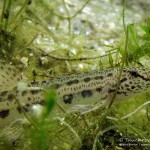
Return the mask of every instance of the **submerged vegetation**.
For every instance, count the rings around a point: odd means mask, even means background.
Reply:
[[[150,67],[150,16],[147,15],[150,5],[149,1],[129,2],[125,0],[123,5],[119,0],[115,2],[93,1],[88,0],[84,1],[56,0],[2,0],[0,4],[0,59],[11,65],[15,66],[16,71],[23,74],[24,79],[31,81],[39,81],[46,79],[54,78],[62,75],[94,70],[126,66],[137,66]],[[35,111],[36,114],[32,116],[25,115],[26,121],[19,120],[0,130],[0,149],[23,149],[28,150],[32,149],[43,150],[78,150],[121,149],[148,149],[150,146],[150,122],[149,93],[143,94],[129,101],[107,108],[100,109],[84,115],[77,114],[69,114],[62,108],[62,113],[54,114],[53,110],[55,106],[56,94],[54,89],[44,92],[46,103],[46,107]],[[139,15],[134,22],[130,22],[125,19],[140,7]],[[119,9],[119,16],[115,15]]]

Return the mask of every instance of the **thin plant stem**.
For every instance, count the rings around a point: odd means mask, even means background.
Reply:
[[[28,118],[28,116],[21,105],[17,99],[16,101],[18,105],[21,110],[21,111],[25,117],[30,123],[33,127],[39,131],[40,131],[40,130],[34,122],[33,124],[33,122],[30,118],[29,116]]]
[[[85,132],[81,135],[81,139],[84,139],[85,135],[89,132],[90,132],[90,129],[94,128],[94,125],[95,127],[98,123],[102,123],[103,121],[109,113],[111,110],[112,109],[107,109],[104,113],[103,115],[102,113],[102,116],[90,126],[89,126]]]
[[[66,11],[68,17],[67,21],[68,19],[68,23],[69,35],[71,35],[71,18],[68,10],[66,4],[64,0],[62,0],[64,5],[64,7]]]
[[[25,46],[23,46],[25,47],[21,49],[19,53],[20,54],[28,47],[31,45],[36,38],[38,34],[34,35],[34,36],[29,43]]]
[[[113,52],[100,56],[94,57],[90,57],[86,58],[88,57],[76,58],[67,58],[59,57],[49,54],[45,53],[42,49],[39,50],[43,52],[41,53],[43,53],[47,56],[57,60],[66,61],[64,60],[71,61],[80,61],[84,60],[97,59],[109,56],[111,53],[111,55],[116,53],[117,52]],[[54,49],[53,51],[55,51]]]
[[[79,142],[78,143],[82,144],[81,138],[79,136],[75,130],[67,123],[62,119],[58,117],[56,119],[60,121],[62,124],[63,122],[63,126],[64,125],[73,133],[76,138],[75,140]]]
[[[21,13],[27,4],[29,0],[26,0],[25,2],[20,9],[12,20],[11,23],[13,23],[18,17],[20,13],[21,15]]]
[[[113,103],[114,100],[117,94],[118,89],[120,85],[120,81],[122,74],[125,63],[127,63],[127,55],[128,41],[128,35],[129,29],[128,31],[129,26],[128,24],[127,29],[127,31],[125,43],[125,47],[124,52],[122,66],[121,64],[119,75],[117,84],[116,89],[113,95],[108,108],[110,108]]]
[[[83,6],[70,18],[72,18],[76,17],[84,8],[90,1],[91,0],[87,0]]]
[[[1,24],[2,24],[4,16],[4,13],[6,5],[6,0],[4,0],[3,8],[2,11],[1,20]]]
[[[9,0],[7,9],[8,13],[8,18],[6,19],[5,28],[5,32],[7,30],[8,22],[8,20],[10,16],[10,11],[12,3],[12,0]]]
[[[91,0],[87,0],[85,3],[74,15],[70,16],[70,20],[71,19],[77,16],[84,8],[90,1]],[[65,19],[69,19],[67,18],[69,17],[63,16],[55,12],[54,13],[54,14],[61,18]]]
[[[125,34],[126,34],[126,30],[125,17],[125,12],[127,1],[128,0],[124,0],[124,2],[122,14],[123,18],[122,16],[123,22],[123,26]]]

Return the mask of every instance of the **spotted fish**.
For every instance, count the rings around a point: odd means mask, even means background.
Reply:
[[[65,109],[69,111],[76,110],[82,110],[82,106],[88,105],[89,106],[96,104],[93,106],[101,105],[105,105],[110,103],[114,94],[116,92],[116,96],[114,99],[114,102],[119,102],[128,99],[141,93],[150,91],[150,69],[146,68],[131,67],[127,67],[123,68],[119,86],[117,90],[116,89],[120,72],[120,68],[107,69],[103,70],[93,71],[71,75],[64,76],[50,80],[43,81],[39,82],[33,82],[29,83],[25,82],[22,82],[22,77],[13,71],[13,67],[9,66],[2,62],[0,62],[0,127],[4,123],[8,123],[22,116],[21,110],[16,101],[17,99],[21,103],[22,107],[26,112],[30,112],[31,107],[36,104],[44,105],[43,90],[48,89],[55,88],[57,96],[57,102]],[[75,108],[81,108],[79,109],[73,109]]]

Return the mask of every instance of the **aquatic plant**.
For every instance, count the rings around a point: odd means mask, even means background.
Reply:
[[[109,68],[120,66],[144,66],[149,67],[150,48],[150,37],[149,33],[150,27],[150,19],[146,17],[146,21],[134,24],[126,24],[124,19],[124,27],[125,33],[119,37],[116,43],[111,44],[107,41],[104,45],[99,39],[101,38],[96,33],[99,29],[95,28],[92,21],[81,16],[80,28],[75,23],[80,17],[76,19],[87,5],[93,5],[96,11],[98,6],[95,5],[88,0],[85,2],[81,2],[77,5],[70,1],[51,1],[43,0],[33,1],[27,0],[21,1],[5,0],[0,2],[1,11],[0,34],[0,58],[9,64],[11,62],[16,68],[17,72],[22,72],[28,81],[46,79],[73,73],[96,69]],[[55,91],[45,91],[46,108],[36,108],[33,116],[29,116],[24,112],[26,120],[14,122],[1,131],[0,146],[1,149],[10,149],[15,147],[18,149],[66,149],[64,150],[73,149],[107,149],[113,147],[126,147],[120,144],[127,144],[132,142],[125,141],[126,137],[131,140],[142,139],[148,139],[150,130],[148,125],[150,120],[149,113],[149,93],[139,96],[128,102],[124,102],[118,106],[113,106],[108,109],[100,109],[88,114],[83,115],[77,114],[68,114],[62,108],[62,113],[53,113],[53,109],[56,107],[55,100]],[[140,147],[148,141],[134,141]],[[108,32],[107,40],[110,36],[119,35],[119,30],[118,33]],[[107,28],[102,33],[107,33]],[[100,49],[103,45],[103,53]],[[103,35],[101,39],[106,38]]]

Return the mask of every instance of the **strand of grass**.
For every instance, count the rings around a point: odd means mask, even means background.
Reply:
[[[26,0],[20,9],[14,17],[11,22],[12,23],[14,23],[16,21],[18,17],[22,12],[25,8],[29,1],[30,0]]]
[[[108,59],[109,59],[109,63],[110,67],[113,67],[114,62],[113,58],[111,54],[109,54]]]
[[[76,139],[76,142],[77,140],[79,144],[80,144],[81,146],[82,142],[80,138],[74,129],[67,123],[62,119],[58,117],[56,119],[58,120],[63,124],[75,135]]]
[[[72,125],[80,115],[79,113],[78,115],[69,122],[70,125]],[[67,129],[67,127],[62,127],[64,128],[59,129],[56,134],[58,134],[63,131]]]
[[[84,138],[89,131],[90,133],[90,130],[94,128],[97,124],[101,124],[106,117],[109,113],[111,111],[111,107],[110,109],[106,109],[106,111],[101,115],[103,116],[99,116],[101,117],[96,120],[98,121],[96,121],[85,130],[87,131],[83,131],[85,132],[80,136],[82,140],[83,138],[84,140]]]
[[[147,120],[150,121],[150,115],[149,117],[150,112],[149,114],[150,110],[149,112],[149,107],[146,107],[146,112]],[[146,100],[149,100],[150,93],[146,93]]]
[[[115,50],[117,48],[115,47],[114,46],[114,45],[102,44],[100,45],[102,46],[109,47]]]
[[[67,18],[68,22],[68,27],[70,37],[71,35],[71,19],[70,14],[67,8],[66,4],[64,0],[62,0],[63,2],[64,7],[66,11],[68,18],[67,16],[68,20]]]
[[[78,117],[82,115],[79,113],[68,123],[71,125],[75,122]]]
[[[8,18],[6,19],[5,26],[5,31],[7,31],[8,21],[8,20],[10,16],[10,12],[12,4],[12,0],[9,0],[7,8],[8,14]]]
[[[60,142],[59,143],[57,141],[51,143],[49,147],[48,150],[67,150],[65,148],[66,145],[64,143],[60,143]],[[70,143],[67,143],[65,142],[68,145],[70,146]],[[62,140],[63,138],[59,139]],[[68,140],[68,142],[70,141]],[[64,145],[63,144],[64,144]],[[65,145],[65,146],[64,146]]]
[[[100,56],[94,57],[87,57],[89,58],[85,57],[86,58],[82,57],[84,58],[69,58],[57,57],[50,54],[47,54],[41,49],[38,49],[43,52],[41,53],[43,53],[47,56],[54,59],[64,61],[79,61],[86,60],[95,59],[99,59],[105,57],[106,57],[111,54],[111,55],[117,53],[115,52],[114,52]]]
[[[137,113],[138,111],[147,105],[150,104],[150,101],[148,101],[144,103],[137,108],[132,112],[120,118],[122,119],[126,119]],[[106,118],[110,119],[114,119],[115,121],[119,121],[118,120],[113,118],[114,117],[109,117],[108,115]]]
[[[17,105],[18,105],[21,110],[21,111],[25,117],[28,121],[28,123],[29,121],[31,125],[38,131],[40,131],[40,130],[35,123],[34,124],[31,118],[30,120],[30,118],[26,113],[21,105],[17,99],[16,101]]]
[[[41,0],[39,0],[41,5],[43,5],[45,8],[46,9],[51,13],[53,13],[54,9],[57,9],[54,7],[58,4],[57,3],[56,1],[55,6],[51,5],[49,5],[50,3],[48,5],[48,1],[43,0],[45,1]],[[52,16],[54,15],[52,14],[51,14]],[[51,8],[51,6],[52,6],[52,7]]]
[[[113,125],[115,126],[111,126],[103,130],[98,132],[94,140],[92,150],[97,150],[97,145],[96,147],[98,139],[98,138],[106,132],[110,130],[118,127],[117,125]],[[101,145],[101,149],[104,149],[102,147]]]
[[[125,116],[120,119],[126,119],[130,117],[137,112],[143,107],[149,104],[150,104],[150,101],[148,101],[146,102],[140,106],[132,112]]]
[[[64,142],[65,143],[70,144],[70,141],[69,141],[63,137],[59,136],[61,135],[56,135],[55,133],[55,137],[59,139],[59,140]]]
[[[1,17],[1,25],[3,25],[3,21],[4,15],[6,4],[6,0],[4,0],[3,4],[4,3],[3,5]]]
[[[81,115],[83,121],[86,127],[90,126],[89,125],[86,119],[86,117],[83,113],[83,115]]]
[[[117,48],[117,50],[115,58],[115,65],[117,65],[119,61],[119,57],[120,53],[119,52],[119,48]]]
[[[127,61],[128,53],[128,49],[129,35],[129,26],[131,25],[127,25],[126,37],[125,44],[124,56],[123,65],[122,63],[123,67],[125,64],[128,65]]]
[[[16,22],[15,27],[14,27],[9,31],[9,35],[11,35],[13,32],[14,31],[17,29],[17,26],[18,28],[21,23]]]
[[[84,8],[90,1],[91,0],[87,0],[83,6],[70,18],[72,18],[76,17]]]
[[[149,109],[147,106],[146,111],[146,116],[148,121],[150,122]]]
[[[35,35],[34,36],[29,43],[25,46],[24,45],[24,49],[23,47],[19,52],[20,55],[25,49],[26,51],[26,48],[30,46],[37,37],[39,35],[37,34]]]
[[[18,99],[16,99],[16,102],[19,107],[21,110],[21,111],[25,117],[28,121],[29,123],[30,121],[30,123],[37,131],[41,131],[40,130],[38,127],[28,115],[27,115],[19,101],[19,100],[23,99],[22,96],[22,90],[18,89],[19,91],[18,95]],[[19,86],[18,87],[19,89]]]
[[[68,18],[69,17],[63,16],[55,12],[54,13],[55,15],[61,18],[66,19],[72,19],[76,17],[84,8],[90,1],[91,0],[87,0],[83,6],[73,15]]]
[[[64,113],[68,114],[69,116],[69,112],[67,112],[56,100],[56,103],[60,110]]]
[[[64,150],[64,147],[61,145],[57,143],[59,142],[55,142],[54,144],[54,142],[50,144],[48,148],[48,150],[52,150],[55,149],[58,150],[56,149],[60,150]]]
[[[125,125],[132,130],[135,135],[137,134],[140,138],[145,139],[145,137],[138,131],[139,130],[133,127],[133,126],[129,124],[125,121],[119,118],[118,117],[119,122],[120,122],[124,123],[122,124]]]
[[[113,54],[118,52],[116,49],[118,48],[116,47],[109,50],[106,50],[106,54],[109,53],[109,54]]]
[[[123,22],[123,26],[125,34],[127,33],[126,30],[125,17],[125,12],[127,1],[128,0],[124,0],[123,9],[122,14],[123,18],[122,16]]]
[[[126,62],[127,64],[127,53],[128,43],[128,39],[129,29],[128,28],[130,27],[127,26],[127,31],[125,43],[125,47],[124,52],[122,65],[121,65],[118,79],[117,85],[114,93],[111,100],[108,108],[110,108],[112,105],[117,94],[118,89],[120,85],[120,78],[121,80],[123,69]]]
[[[47,28],[46,23],[45,24],[42,20],[41,23],[43,25],[44,29],[41,29],[36,26],[30,25],[29,23],[29,25],[31,28],[39,33],[50,36],[51,37],[56,41],[58,41],[59,40],[57,36],[50,30]]]
[[[109,119],[114,120],[115,121],[118,122],[118,121],[123,124],[123,126],[127,126],[127,128],[130,128],[133,132],[136,135],[137,134],[141,138],[145,139],[145,137],[140,132],[138,132],[138,130],[129,124],[124,120],[122,118],[109,117]],[[108,118],[108,117],[107,117]]]

